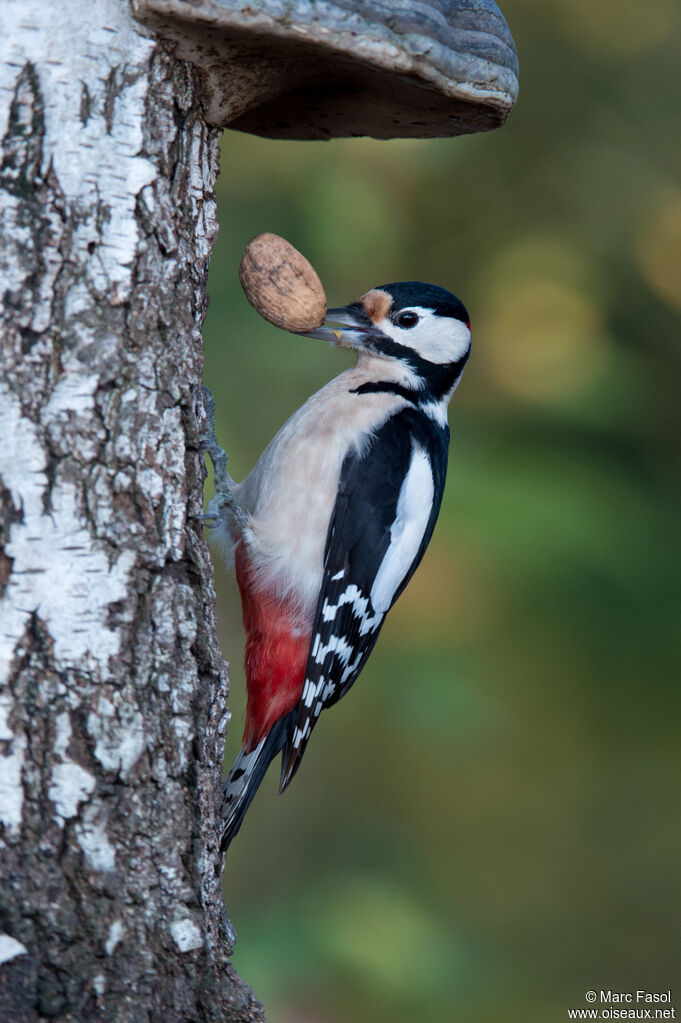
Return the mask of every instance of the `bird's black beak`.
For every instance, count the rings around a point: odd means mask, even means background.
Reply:
[[[347,307],[328,309],[324,325],[309,331],[300,332],[300,336],[325,340],[337,346],[363,349],[371,347],[371,340],[382,336],[381,332],[370,321],[359,305],[351,305]]]

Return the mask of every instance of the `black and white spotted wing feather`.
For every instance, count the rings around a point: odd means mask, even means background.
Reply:
[[[303,691],[292,733],[283,749],[281,791],[288,785],[301,761],[309,736],[321,712],[346,694],[358,676],[374,646],[386,614],[411,578],[429,543],[440,508],[446,477],[449,432],[415,407],[399,410],[376,432],[363,452],[350,452],[343,462],[337,498],[327,536],[323,579],[316,614]]]

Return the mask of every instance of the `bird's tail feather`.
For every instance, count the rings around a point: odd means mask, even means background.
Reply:
[[[222,815],[224,819],[222,845],[223,852],[238,832],[246,812],[271,762],[287,743],[295,723],[295,715],[292,711],[275,724],[257,746],[249,751],[241,750],[224,784],[224,796]]]

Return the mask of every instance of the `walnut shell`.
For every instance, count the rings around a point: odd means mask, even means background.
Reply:
[[[279,328],[293,332],[304,332],[318,327],[324,322],[326,314],[326,296],[318,275],[306,258],[284,239],[272,233],[263,233],[252,239],[245,249],[239,269],[239,278],[247,299],[260,315]]]

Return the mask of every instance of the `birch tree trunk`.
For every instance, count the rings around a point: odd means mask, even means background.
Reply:
[[[217,820],[228,681],[215,636],[211,571],[207,550],[189,516],[199,510],[204,468],[197,444],[202,425],[200,329],[206,308],[205,271],[216,228],[212,187],[217,167],[217,135],[201,119],[191,69],[168,56],[147,30],[132,20],[126,0],[3,0],[0,36],[0,275],[2,314],[0,393],[0,782],[0,1019],[5,1023],[51,1020],[160,1021],[262,1019],[262,1009],[228,965],[230,927],[222,903]]]

